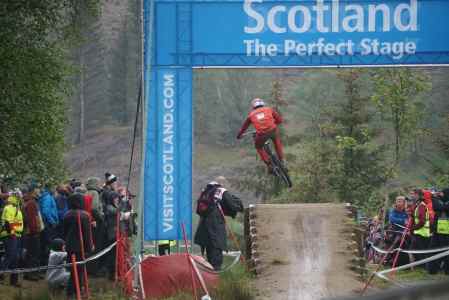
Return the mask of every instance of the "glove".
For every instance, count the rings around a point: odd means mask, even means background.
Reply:
[[[239,139],[243,138],[242,137],[241,134],[238,134],[236,138]]]

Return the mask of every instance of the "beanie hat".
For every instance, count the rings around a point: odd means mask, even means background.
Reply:
[[[62,251],[63,246],[65,245],[65,241],[63,239],[59,238],[56,238],[52,240],[51,245],[51,249],[54,251]]]
[[[69,183],[72,188],[75,188],[81,185],[82,184],[81,181],[75,178],[74,178],[70,180],[70,183]]]
[[[112,184],[112,183],[117,181],[118,178],[113,174],[107,173],[105,173],[106,184]]]
[[[89,177],[87,180],[87,184],[86,182],[87,187],[93,188],[94,187],[98,187],[100,180],[99,178],[95,177]]]
[[[84,194],[88,191],[82,186],[77,186],[76,188],[75,186],[74,193]]]

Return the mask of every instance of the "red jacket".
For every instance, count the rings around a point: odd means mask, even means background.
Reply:
[[[435,213],[433,209],[432,199],[432,195],[430,191],[426,190],[423,190],[423,200],[428,210],[430,220],[430,224],[433,224],[435,219]]]
[[[83,206],[84,210],[88,213],[90,222],[93,222],[92,212],[92,208],[93,196],[89,194],[84,194],[86,195],[83,195],[84,204]]]
[[[242,126],[238,135],[239,139],[251,124],[253,125],[255,129],[257,134],[263,134],[275,129],[277,125],[282,123],[282,118],[275,110],[270,107],[260,107],[253,110],[249,113],[247,118]]]
[[[41,232],[41,228],[39,218],[39,206],[34,198],[30,198],[32,199],[26,199],[25,203],[23,206],[24,220],[25,230],[25,234],[31,235],[35,235],[40,233]]]

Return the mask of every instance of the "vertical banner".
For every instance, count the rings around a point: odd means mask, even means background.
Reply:
[[[191,192],[192,156],[192,92],[191,88],[192,72],[190,68],[154,68],[152,72],[152,78],[149,90],[150,96],[148,103],[148,126],[146,146],[146,159],[145,166],[147,171],[145,177],[145,231],[144,236],[145,240],[182,240],[182,234],[181,223],[185,224],[188,237],[191,238],[192,209]]]

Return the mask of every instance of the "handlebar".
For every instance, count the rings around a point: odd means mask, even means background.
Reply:
[[[256,135],[256,131],[254,130],[252,131],[248,131],[241,135],[242,138],[248,135],[252,135],[254,137]]]

